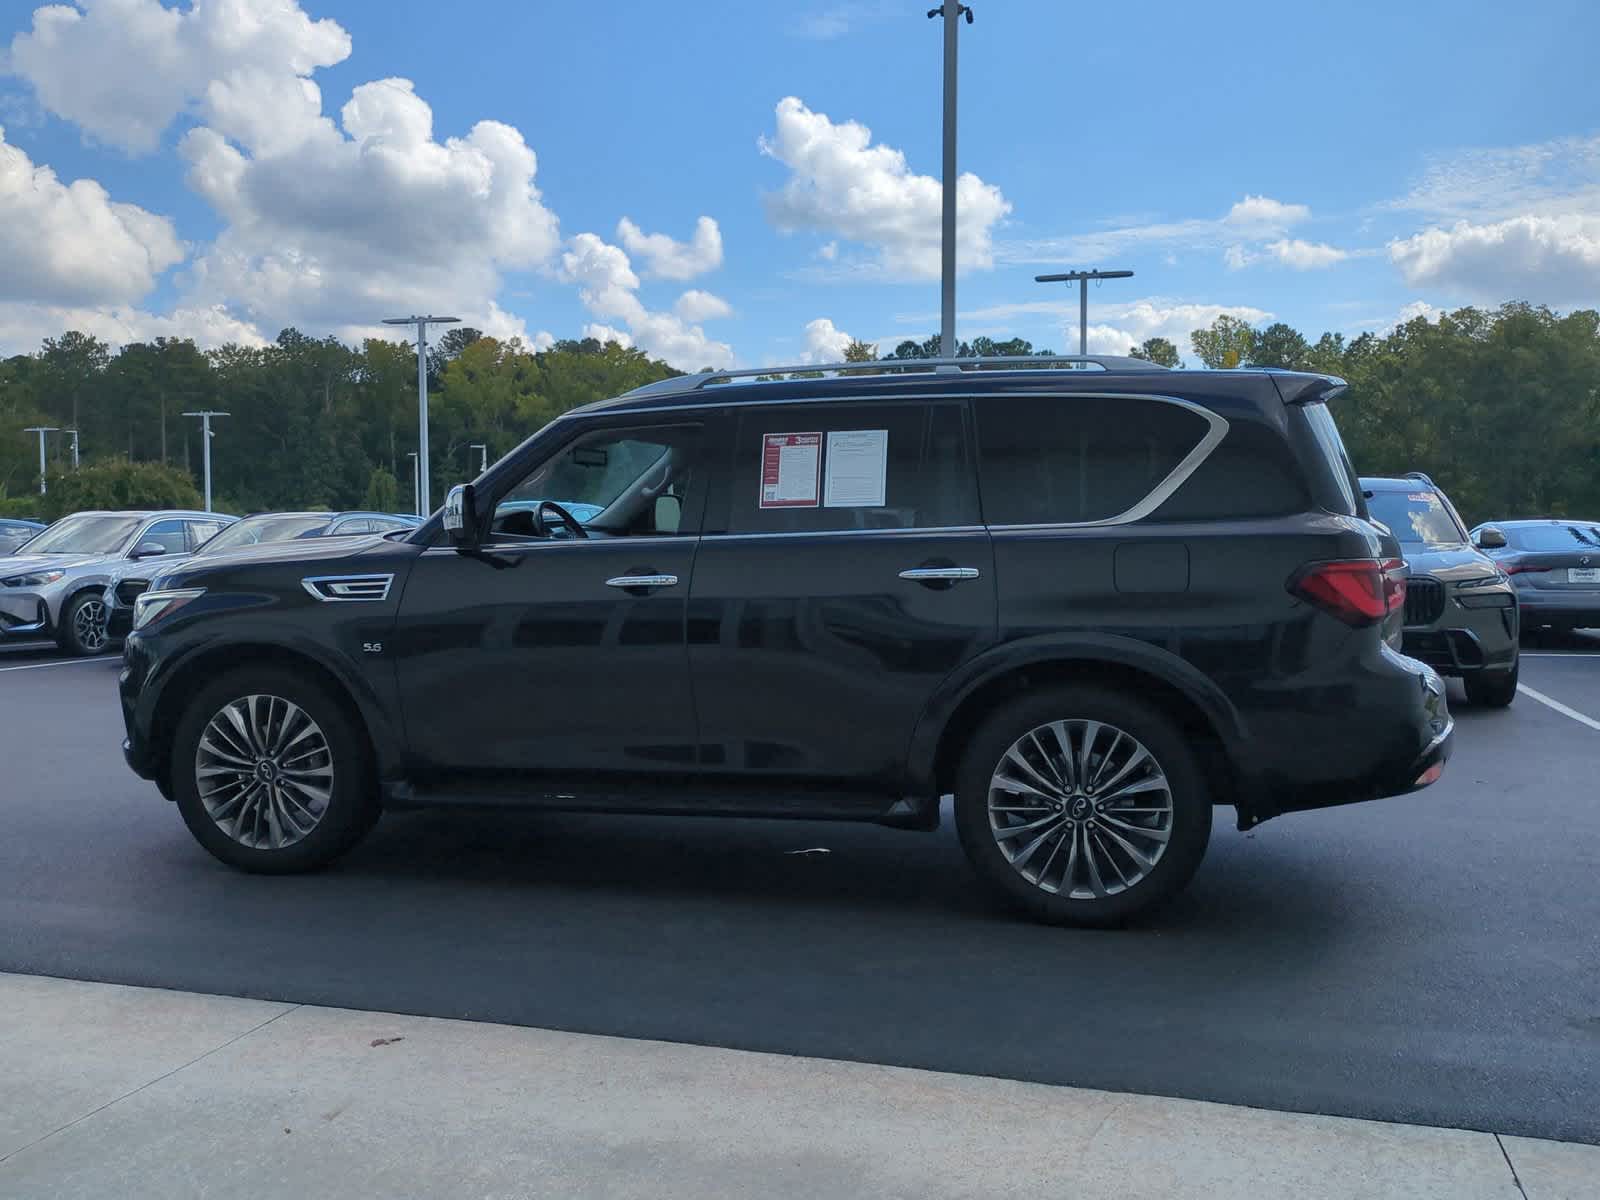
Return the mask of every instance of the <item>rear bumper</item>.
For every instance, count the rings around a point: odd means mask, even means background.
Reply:
[[[1552,589],[1530,588],[1518,589],[1517,598],[1519,611],[1524,626],[1556,624],[1575,627],[1600,627],[1600,591],[1581,590],[1565,593]]]
[[[1303,713],[1296,731],[1285,728],[1284,737],[1272,739],[1278,751],[1271,769],[1249,781],[1238,805],[1241,830],[1277,815],[1356,803],[1415,792],[1437,781],[1453,747],[1454,727],[1440,673],[1423,663],[1395,653],[1385,645],[1377,661],[1368,661],[1368,675],[1352,688],[1347,701],[1326,719],[1326,736],[1319,742],[1307,741]]]

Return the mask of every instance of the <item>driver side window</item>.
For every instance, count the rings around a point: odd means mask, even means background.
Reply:
[[[631,427],[594,430],[578,435],[533,468],[526,478],[498,500],[493,520],[494,537],[510,540],[572,537],[559,512],[570,514],[588,536],[665,536],[698,534],[706,484],[702,431],[697,425]]]

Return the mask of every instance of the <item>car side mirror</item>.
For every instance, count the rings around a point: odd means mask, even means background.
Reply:
[[[1485,526],[1479,530],[1474,540],[1474,544],[1480,549],[1486,550],[1503,548],[1507,546],[1507,538],[1503,531],[1494,526]]]
[[[682,503],[679,497],[669,494],[664,494],[657,497],[654,502],[654,528],[657,533],[678,533],[682,514]]]
[[[475,487],[471,484],[459,484],[452,487],[447,494],[442,516],[443,527],[452,544],[458,547],[475,547],[481,542],[481,531],[477,509]]]
[[[138,560],[163,555],[167,552],[165,546],[160,543],[152,541],[147,541],[136,546],[130,556],[131,559]]]

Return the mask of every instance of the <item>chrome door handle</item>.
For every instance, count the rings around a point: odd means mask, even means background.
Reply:
[[[670,587],[679,584],[678,576],[669,574],[647,574],[643,575],[626,575],[614,577],[605,581],[606,586],[625,589]]]
[[[977,568],[965,567],[918,567],[899,571],[899,578],[917,582],[969,580],[980,577],[980,572]]]

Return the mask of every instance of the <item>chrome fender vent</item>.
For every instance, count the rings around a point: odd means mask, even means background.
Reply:
[[[307,577],[302,580],[302,585],[311,596],[320,601],[330,602],[381,601],[386,599],[393,581],[393,574],[347,575]]]

